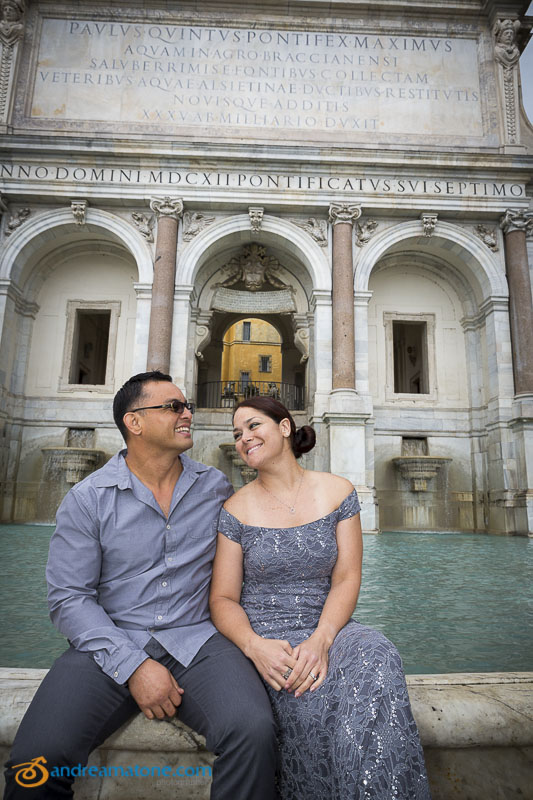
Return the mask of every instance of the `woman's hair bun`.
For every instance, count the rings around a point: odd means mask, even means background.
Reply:
[[[296,458],[308,452],[315,446],[316,436],[314,429],[308,425],[304,425],[296,430],[293,436],[292,447],[293,452]]]

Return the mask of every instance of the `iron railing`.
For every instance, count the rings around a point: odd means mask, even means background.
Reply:
[[[305,404],[305,387],[281,382],[271,381],[233,380],[231,381],[212,381],[197,384],[197,407],[202,408],[233,408],[239,401],[255,396],[270,396],[279,400],[290,410],[304,410]]]

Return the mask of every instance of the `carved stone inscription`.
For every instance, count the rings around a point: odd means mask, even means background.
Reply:
[[[335,32],[250,29],[44,18],[35,75],[31,116],[35,120],[101,124],[122,123],[122,128],[150,125],[166,130],[205,128],[231,136],[237,130],[263,138],[286,136],[312,138],[312,134],[351,140],[354,134],[444,136],[482,137],[479,79],[475,39]]]

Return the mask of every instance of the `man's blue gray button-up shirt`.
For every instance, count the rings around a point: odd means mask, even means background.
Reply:
[[[233,492],[231,484],[219,470],[196,462],[184,455],[180,456],[183,469],[174,489],[168,520],[150,491],[127,467],[124,450],[110,459],[107,464],[72,488],[65,497],[57,513],[57,526],[51,540],[47,572],[49,610],[54,625],[80,651],[90,652],[104,672],[122,685],[148,656],[143,648],[153,636],[175,659],[187,666],[201,647],[216,630],[209,617],[208,597],[212,563],[215,551],[218,518],[222,504]]]

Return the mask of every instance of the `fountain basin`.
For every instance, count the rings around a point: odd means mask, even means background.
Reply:
[[[416,456],[403,456],[392,459],[394,465],[400,472],[404,478],[410,481],[412,492],[424,492],[428,491],[428,482],[437,477],[440,470],[451,462],[451,458],[418,455]]]
[[[74,484],[78,482],[95,470],[102,460],[105,454],[103,451],[94,448],[74,447],[44,447],[42,450],[45,460],[45,464],[44,475],[47,475],[54,467],[64,472],[65,481],[70,484]]]

